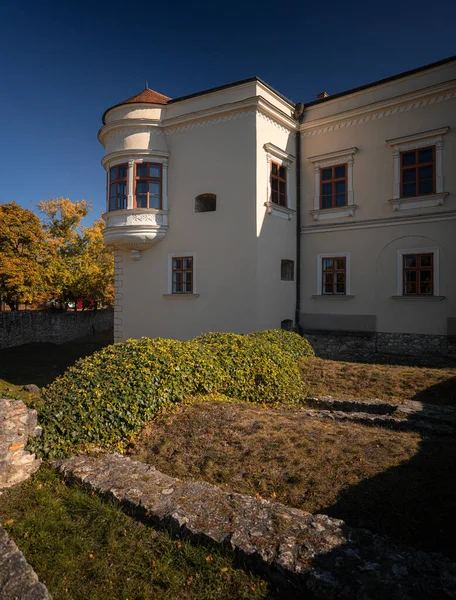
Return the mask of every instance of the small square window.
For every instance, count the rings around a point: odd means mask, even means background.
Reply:
[[[281,260],[281,280],[284,281],[294,281],[294,261],[292,260]]]

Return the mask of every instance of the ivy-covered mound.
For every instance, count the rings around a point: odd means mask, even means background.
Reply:
[[[92,445],[122,451],[128,442],[156,413],[159,408],[194,394],[216,392],[222,384],[225,374],[214,359],[195,344],[173,340],[144,338],[115,344],[78,361],[59,378],[45,388],[39,406],[39,421],[43,429],[43,437],[30,441],[30,449],[41,456],[52,457],[66,456],[77,446]]]
[[[29,441],[30,450],[49,458],[66,456],[77,450],[92,446],[123,451],[129,442],[160,409],[194,395],[218,392],[240,400],[263,403],[299,402],[306,394],[306,388],[301,378],[296,359],[291,357],[287,348],[267,340],[275,335],[273,331],[253,336],[215,333],[206,334],[188,342],[156,338],[146,338],[117,343],[78,361],[61,376],[44,390],[38,406],[40,424],[43,428],[42,436]]]
[[[304,358],[315,355],[314,351],[307,339],[293,332],[280,329],[273,329],[269,330],[265,330],[248,334],[247,337],[254,340],[260,340],[269,342],[277,345],[294,360],[298,361]]]
[[[242,400],[261,403],[290,402],[300,401],[305,394],[305,386],[302,380],[296,361],[281,346],[260,337],[253,337],[230,333],[208,333],[193,339],[196,344],[209,351],[215,357],[227,376],[224,380],[224,387],[217,390],[228,396]]]

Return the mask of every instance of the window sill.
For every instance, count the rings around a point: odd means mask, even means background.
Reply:
[[[354,299],[354,295],[341,295],[343,294],[337,295],[324,294],[321,294],[317,295],[312,295],[311,298],[321,300],[321,299],[336,300],[340,300],[345,301]]]
[[[403,198],[391,199],[387,201],[392,205],[394,211],[407,210],[419,208],[425,208],[435,206],[443,206],[445,198],[449,195],[448,191],[443,193],[437,193],[420,196]]]
[[[167,299],[173,298],[174,299],[194,299],[198,298],[201,294],[163,294],[163,297]]]
[[[353,217],[358,206],[354,204],[352,205],[348,205],[341,207],[330,208],[324,209],[316,209],[309,211],[315,221],[321,220],[332,219],[344,218],[349,217]]]
[[[411,295],[397,295],[395,296],[391,296],[391,299],[395,300],[414,301],[420,301],[437,302],[442,301],[447,297],[443,296],[428,296],[424,295],[420,296],[419,295],[415,296]]]
[[[267,209],[267,213],[284,219],[291,220],[292,216],[296,211],[292,209],[282,206],[268,201],[263,204]]]

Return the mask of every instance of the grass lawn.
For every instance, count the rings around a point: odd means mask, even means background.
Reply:
[[[424,438],[414,432],[400,432],[348,423],[325,421],[310,418],[298,409],[265,407],[215,399],[211,401],[202,399],[179,410],[172,416],[158,418],[149,425],[132,451],[133,457],[152,464],[165,473],[184,479],[204,480],[234,491],[271,498],[310,512],[321,512],[346,520],[351,526],[360,526],[391,536],[399,542],[456,556],[453,540],[456,534],[456,524],[453,515],[456,492],[456,441],[448,438]]]
[[[309,418],[298,408],[274,408],[210,398],[183,405],[173,414],[158,417],[148,426],[131,452],[134,458],[152,463],[161,471],[179,478],[205,480],[233,491],[266,497],[312,512],[322,512],[346,520],[351,526],[362,526],[419,548],[443,552],[456,560],[454,505],[456,494],[456,440],[443,437],[423,437],[419,433],[390,431],[386,429]],[[76,486],[67,486],[46,466],[32,480],[0,495],[0,518],[55,599],[163,599],[273,598],[267,583],[236,567],[231,555],[171,540],[168,535],[137,523],[116,508]],[[406,398],[456,406],[456,367],[450,363],[436,362],[425,367],[407,365],[342,362],[311,358],[301,362],[301,370],[314,395],[365,399],[376,398],[396,402]],[[74,362],[112,342],[109,336],[97,336],[60,345],[34,344],[0,351],[0,394],[4,397],[21,397],[27,402],[31,396],[21,391],[23,384],[34,383],[41,387],[51,382]]]
[[[231,553],[219,553],[213,549],[171,539],[166,532],[159,532],[133,520],[110,503],[103,501],[78,487],[65,485],[55,472],[43,466],[33,479],[4,493],[0,498],[0,520],[47,587],[55,600],[97,600],[208,599],[260,599],[271,598],[266,581],[235,567]]]
[[[300,362],[302,376],[309,386],[313,396],[331,396],[341,398],[366,399],[378,399],[399,404],[405,399],[417,400],[434,404],[456,406],[456,363],[448,361],[433,361],[441,367],[431,366],[418,366],[398,364],[372,364],[360,362],[353,362],[335,361],[313,357]]]

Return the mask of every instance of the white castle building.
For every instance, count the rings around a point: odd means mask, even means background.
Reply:
[[[456,333],[456,57],[334,95],[321,94],[315,101],[296,105],[256,77],[174,99],[148,89],[106,110],[98,138],[107,151],[102,163],[107,172],[106,243],[115,248],[115,340],[145,336],[187,339],[206,331],[246,332],[268,328],[297,327],[315,337],[344,336],[369,340],[380,349],[400,350],[405,346],[444,354],[451,351]]]

